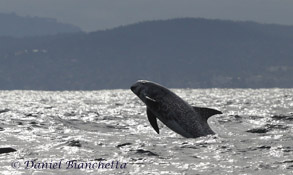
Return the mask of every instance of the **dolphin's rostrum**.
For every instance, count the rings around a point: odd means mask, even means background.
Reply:
[[[166,88],[156,83],[144,80],[138,80],[135,84],[131,86],[131,90],[146,104],[147,108],[147,113],[148,119],[151,125],[159,135],[159,128],[157,124],[157,118],[163,123],[171,129],[177,133],[185,137],[190,138],[194,138],[211,134],[215,134],[208,125],[207,121],[210,116],[217,114],[222,114],[222,112],[214,109],[198,107],[193,107],[183,100],[177,95]]]

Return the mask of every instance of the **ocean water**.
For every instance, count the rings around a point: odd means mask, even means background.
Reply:
[[[293,174],[293,89],[172,89],[175,93],[194,106],[210,107],[220,110],[224,114],[212,116],[209,120],[210,127],[218,134],[192,139],[187,139],[175,133],[160,122],[160,135],[153,130],[147,119],[145,105],[129,90],[74,91],[51,92],[45,91],[0,91],[0,148],[15,148],[15,152],[0,154],[0,174],[155,174],[224,174],[273,174]]]

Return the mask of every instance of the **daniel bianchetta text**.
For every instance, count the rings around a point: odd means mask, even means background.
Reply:
[[[107,162],[103,161],[94,161],[84,162],[80,162],[76,160],[70,160],[66,161],[62,159],[58,161],[48,161],[50,162],[45,161],[39,162],[31,160],[32,161],[24,161],[22,164],[18,161],[12,162],[11,166],[15,169],[23,168],[26,169],[39,169],[37,170],[44,169],[126,169],[127,167],[127,163],[123,163],[115,160]]]

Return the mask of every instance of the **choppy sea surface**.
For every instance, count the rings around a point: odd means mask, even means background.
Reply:
[[[14,148],[16,152],[4,153],[0,154],[0,174],[155,174],[215,174],[219,175],[223,174],[273,174],[293,174],[293,89],[173,89],[174,92],[192,105],[219,109],[223,114],[214,116],[209,119],[210,126],[218,134],[194,139],[187,139],[175,133],[164,125],[159,122],[160,132],[159,136],[151,127],[147,118],[145,105],[129,90],[74,91],[51,92],[45,91],[0,91],[0,148]]]

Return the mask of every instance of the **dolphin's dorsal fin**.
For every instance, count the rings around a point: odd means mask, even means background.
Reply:
[[[200,114],[202,118],[208,120],[208,118],[216,114],[222,114],[222,112],[214,109],[209,108],[197,107],[193,107],[194,110]]]
[[[148,119],[151,125],[158,134],[159,134],[159,129],[157,123],[157,119],[155,115],[148,109],[150,108],[147,108],[147,113]]]

